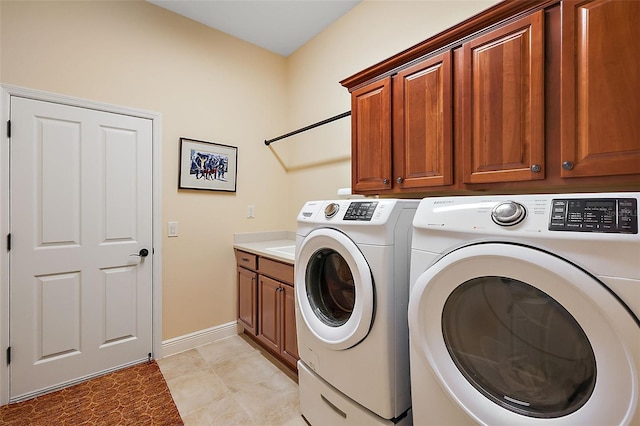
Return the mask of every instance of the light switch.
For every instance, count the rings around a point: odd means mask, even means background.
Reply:
[[[255,206],[253,205],[248,205],[247,208],[247,218],[254,218],[255,216]]]
[[[178,235],[178,222],[168,222],[168,237],[177,237]]]

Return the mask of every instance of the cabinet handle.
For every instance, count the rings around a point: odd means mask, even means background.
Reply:
[[[383,184],[387,185],[389,183],[389,179],[385,178],[383,180]]]
[[[574,167],[574,163],[570,161],[564,161],[562,164],[562,168],[565,170],[572,170]]]
[[[397,181],[398,184],[401,184],[402,183],[404,179],[402,177],[398,177],[396,181]]]
[[[541,166],[538,164],[533,164],[530,169],[531,171],[535,173],[539,173],[541,170]]]
[[[248,262],[249,260],[249,258],[244,258],[244,256],[241,260],[244,262]]]

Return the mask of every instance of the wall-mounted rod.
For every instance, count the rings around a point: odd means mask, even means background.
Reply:
[[[343,113],[335,116],[316,123],[310,125],[280,136],[275,138],[264,141],[265,145],[269,145],[273,142],[289,137],[297,134],[331,122],[351,115],[350,111]]]

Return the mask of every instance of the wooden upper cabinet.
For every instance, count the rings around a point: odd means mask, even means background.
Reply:
[[[361,191],[382,191],[391,189],[391,169],[392,165],[391,150],[391,76],[369,84],[352,92],[352,188],[354,192]]]
[[[450,50],[401,71],[393,78],[393,152],[394,160],[393,167],[395,186],[401,189],[418,189],[453,184],[453,169],[452,154],[453,148],[452,125],[452,55]]]
[[[566,1],[562,2],[561,56],[561,165],[561,177],[609,176],[640,173],[640,48],[640,2],[612,0]]]
[[[463,44],[461,69],[456,71],[462,72],[462,128],[460,129],[464,183],[506,182],[545,179],[544,152],[544,11],[539,11],[470,40]]]

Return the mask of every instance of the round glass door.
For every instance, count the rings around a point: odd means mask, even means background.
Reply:
[[[352,315],[355,304],[355,282],[349,266],[346,261],[339,253],[332,249],[325,248],[317,251],[310,258],[306,268],[305,283],[307,290],[307,298],[313,310],[322,322],[332,327],[338,327],[344,325]]]
[[[596,362],[593,350],[583,330],[567,310],[547,294],[526,283],[506,277],[494,276],[483,276],[466,281],[454,290],[445,303],[442,316],[442,330],[445,344],[453,361],[464,376],[477,390],[496,403],[514,412],[533,417],[560,417],[574,412],[585,404],[593,392],[596,381]]]
[[[412,287],[408,312],[412,368],[423,368],[431,372],[430,393],[444,390],[463,412],[479,423],[488,424],[532,425],[552,421],[556,424],[627,424],[638,417],[637,390],[640,386],[640,328],[624,306],[600,281],[566,260],[534,248],[510,243],[480,243],[462,247],[444,255],[419,275]]]
[[[303,240],[296,260],[295,279],[295,292],[300,314],[306,326],[317,339],[330,348],[340,350],[353,347],[366,337],[372,325],[374,308],[374,295],[372,275],[368,264],[356,244],[344,234],[338,230],[321,228],[313,231]]]

